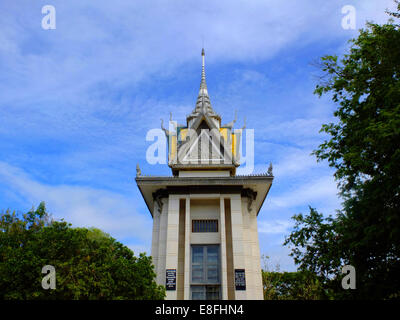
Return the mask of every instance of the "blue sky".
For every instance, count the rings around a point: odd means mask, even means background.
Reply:
[[[14,209],[23,213],[44,200],[55,219],[64,218],[75,226],[97,226],[137,252],[150,252],[152,220],[134,181],[136,164],[140,163],[143,174],[170,175],[168,166],[146,164],[146,149],[152,143],[145,140],[147,131],[160,126],[160,117],[167,121],[171,110],[175,119],[182,123],[195,106],[201,75],[201,49],[204,38],[208,92],[214,109],[227,123],[234,118],[234,109],[238,110],[237,128],[243,126],[243,118],[247,117],[247,127],[255,131],[255,172],[265,172],[270,161],[274,166],[275,180],[258,218],[261,253],[270,256],[270,269],[279,264],[281,270],[295,270],[294,264],[282,242],[292,227],[291,216],[299,212],[307,213],[308,204],[326,214],[332,214],[341,207],[331,170],[326,163],[318,163],[310,154],[325,138],[318,133],[322,124],[333,121],[332,113],[335,107],[327,97],[319,98],[313,94],[318,70],[310,64],[325,54],[344,54],[348,40],[357,35],[357,30],[346,30],[341,27],[343,5],[353,5],[356,9],[357,29],[362,28],[367,20],[386,22],[385,8],[394,8],[392,0],[367,0],[235,1],[231,0],[209,1],[175,0],[162,1],[50,0],[1,0],[0,8],[0,209]],[[56,30],[42,30],[42,7],[48,3],[56,8]]]

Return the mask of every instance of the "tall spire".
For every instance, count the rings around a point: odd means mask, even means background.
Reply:
[[[199,96],[207,96],[208,98],[208,93],[205,76],[205,52],[203,47],[202,50],[202,67],[201,82],[200,87]]]
[[[220,121],[219,115],[215,113],[211,105],[210,99],[208,93],[205,75],[205,52],[203,47],[201,54],[202,56],[202,70],[200,87],[199,94],[197,98],[195,110],[187,117],[188,121],[201,115],[202,114],[207,115]]]

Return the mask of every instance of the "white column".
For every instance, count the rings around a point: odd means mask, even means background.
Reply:
[[[169,195],[168,208],[167,234],[166,245],[166,266],[164,272],[164,278],[165,276],[166,269],[173,269],[177,270],[178,264],[178,248],[179,226],[179,197],[175,195]],[[166,293],[166,300],[177,300],[177,290],[168,291]]]
[[[157,274],[158,271],[158,262],[159,258],[158,254],[159,254],[158,250],[159,244],[160,221],[160,214],[158,205],[155,201],[153,212],[153,222],[152,241],[152,245],[151,252],[152,260],[154,265],[154,269]]]
[[[191,261],[190,242],[191,228],[190,205],[190,195],[186,196],[185,205],[185,249],[184,272],[184,300],[190,300],[190,273]]]
[[[162,210],[160,216],[159,238],[158,247],[158,254],[157,277],[157,283],[165,286],[165,282],[166,276],[165,277],[166,256],[166,246],[167,234],[168,212],[168,198],[162,198]]]
[[[262,279],[261,268],[261,261],[259,244],[259,240],[257,224],[257,216],[255,212],[251,212],[250,217],[250,226],[252,234],[252,240],[253,238],[252,245],[253,258],[254,280],[254,294],[253,299],[260,300],[264,299]]]
[[[220,228],[219,232],[220,230],[221,256],[221,282],[222,296],[222,300],[227,300],[228,298],[227,274],[227,269],[226,242],[225,219],[225,206],[224,199],[221,195],[220,200],[220,224],[219,222]]]
[[[241,201],[241,194],[235,194],[231,196],[231,213],[232,235],[233,263],[234,269],[246,269],[244,250],[243,241],[243,221]],[[247,300],[247,291],[235,290],[235,300]],[[247,288],[247,270],[245,270],[246,282],[246,290]]]
[[[253,270],[252,261],[253,263],[252,254],[252,250],[251,243],[249,238],[250,234],[249,229],[249,218],[247,208],[247,199],[249,199],[245,197],[241,199],[242,211],[243,240],[244,256],[245,267],[246,285],[246,299],[252,299],[254,283],[253,278]]]

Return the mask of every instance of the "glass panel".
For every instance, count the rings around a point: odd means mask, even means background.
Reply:
[[[207,253],[208,257],[210,255],[218,255],[218,246],[214,245],[210,246],[207,246]]]
[[[192,258],[193,265],[194,264],[203,264],[203,255],[201,254],[194,254]]]
[[[204,283],[204,246],[192,246],[192,282],[195,283]]]
[[[219,300],[220,298],[220,287],[218,286],[207,286],[206,289],[206,299],[209,300]]]
[[[201,246],[193,246],[192,249],[192,261],[193,263],[197,263],[202,264],[203,262],[203,247]]]
[[[204,275],[203,268],[201,267],[196,267],[194,266],[192,270],[192,282],[197,283],[205,282],[203,281]]]
[[[213,283],[217,283],[219,279],[218,278],[218,269],[216,268],[208,268],[207,273],[207,282]]]
[[[192,268],[192,278],[196,278],[195,277],[199,278],[203,278],[204,277],[203,273],[204,275],[204,270],[202,265],[193,265]]]
[[[219,280],[219,251],[219,247],[217,246],[207,246],[207,282],[212,283],[217,283]]]
[[[210,265],[214,265],[218,264],[218,259],[219,251],[217,246],[208,246],[207,249],[207,264]]]
[[[192,292],[192,300],[204,300],[206,298],[205,295],[205,286],[191,286]]]
[[[219,284],[220,279],[219,277],[220,269],[219,245],[192,245],[191,284]],[[219,286],[211,285],[212,288],[209,294],[210,298],[214,299],[219,299]],[[193,299],[200,299],[201,294],[199,293],[200,289],[197,289],[193,291],[194,297]],[[204,287],[203,299],[207,298],[206,297],[206,287]],[[203,286],[196,286],[196,288],[200,288]]]
[[[204,294],[202,293],[193,292],[192,295],[192,300],[204,300]]]
[[[218,264],[218,254],[213,254],[215,253],[210,254],[210,252],[207,257],[207,263],[210,265],[214,265]]]

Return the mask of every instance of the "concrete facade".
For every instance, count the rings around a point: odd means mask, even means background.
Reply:
[[[202,244],[216,244],[220,246],[221,258],[221,299],[228,300],[228,269],[245,269],[246,283],[246,291],[235,291],[234,288],[230,288],[233,293],[233,299],[263,299],[260,258],[260,253],[257,228],[257,215],[247,210],[248,201],[239,194],[183,194],[179,195],[171,195],[164,199],[162,213],[154,215],[153,228],[152,256],[157,273],[157,280],[159,284],[165,285],[166,269],[177,269],[177,290],[167,291],[167,300],[190,299],[190,246]],[[191,227],[193,219],[217,219],[220,227],[218,232],[193,233]],[[227,234],[225,218],[227,213],[232,218],[229,227],[231,231]],[[227,250],[234,260],[232,262],[227,259]],[[225,202],[229,202],[230,208],[226,213]],[[158,212],[158,206],[155,202],[154,212]],[[230,277],[234,276],[231,271]]]

